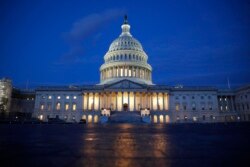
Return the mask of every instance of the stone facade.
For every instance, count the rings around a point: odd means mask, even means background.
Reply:
[[[112,42],[107,53],[104,55],[104,63],[100,68],[100,84],[88,86],[81,85],[60,87],[61,86],[49,87],[40,87],[36,89],[35,107],[33,116],[47,122],[51,118],[55,118],[63,120],[67,122],[77,122],[84,121],[91,123],[103,122],[103,116],[110,117],[115,112],[118,117],[122,115],[126,116],[127,114],[117,114],[120,112],[131,112],[139,114],[145,122],[160,123],[191,123],[200,122],[204,123],[211,122],[238,121],[250,121],[249,99],[250,86],[241,89],[225,91],[212,87],[172,87],[164,85],[155,85],[152,81],[152,67],[147,63],[148,57],[139,41],[132,37],[127,19],[125,18],[122,28],[122,32],[120,36]]]

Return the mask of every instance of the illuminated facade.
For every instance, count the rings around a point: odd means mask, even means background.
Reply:
[[[12,90],[12,83],[10,79],[9,79],[4,78],[0,80],[0,113],[8,114],[10,111],[11,98]]]
[[[100,68],[100,84],[89,86],[70,86],[62,87],[58,86],[52,87],[40,87],[36,89],[35,107],[33,116],[47,122],[51,118],[56,118],[64,120],[67,122],[79,122],[83,120],[90,123],[113,121],[119,117],[128,117],[127,121],[131,122],[133,116],[140,116],[143,122],[163,123],[184,122],[218,122],[225,121],[227,117],[233,116],[236,120],[239,116],[234,107],[235,103],[235,92],[224,92],[212,87],[171,87],[164,85],[155,85],[152,81],[152,67],[147,63],[148,57],[139,41],[134,38],[130,32],[130,26],[126,16],[122,27],[122,32],[118,38],[113,41],[104,57],[104,63]],[[246,120],[250,120],[250,108],[245,112]],[[220,96],[227,100],[226,105],[219,102]],[[227,107],[226,112],[220,110],[222,104]],[[125,114],[117,114],[119,113],[127,113]],[[249,99],[247,103],[249,106]],[[249,88],[247,88],[249,94]]]

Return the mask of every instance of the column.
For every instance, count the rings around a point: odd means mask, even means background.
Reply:
[[[87,110],[89,110],[89,93],[87,93]]]
[[[123,93],[125,92],[122,92],[122,108],[124,103],[123,98],[124,100]]]
[[[158,95],[158,91],[157,93],[157,110],[159,110],[159,102]]]
[[[99,98],[98,102],[99,104],[98,105],[98,109],[100,112],[100,93],[98,93],[98,100]]]
[[[117,104],[118,96],[118,92],[114,93],[116,94],[116,110],[118,110],[118,102]]]
[[[110,92],[110,93],[109,97],[110,95],[109,100],[110,101],[109,104],[110,108],[111,108],[112,102],[112,92]],[[113,106],[112,105],[112,107],[113,107]]]
[[[149,109],[153,110],[153,93],[151,93],[151,108]]]
[[[123,66],[123,78],[125,75],[125,66]]]
[[[128,111],[130,111],[130,92],[128,92]]]
[[[165,93],[161,93],[163,94],[163,110],[165,110]]]
[[[93,109],[91,110],[95,110],[95,93],[93,93]]]
[[[142,92],[140,92],[140,108],[142,108]],[[139,110],[140,110],[140,109],[139,108]]]
[[[133,92],[134,98],[134,111],[136,111],[136,92]]]

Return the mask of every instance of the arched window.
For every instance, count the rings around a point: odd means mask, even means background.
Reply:
[[[138,60],[138,55],[136,55],[136,60]]]

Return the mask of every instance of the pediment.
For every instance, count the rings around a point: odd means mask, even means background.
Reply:
[[[123,81],[119,81],[115,83],[113,83],[109,85],[107,85],[106,89],[145,89],[146,86],[129,80],[121,80]]]

